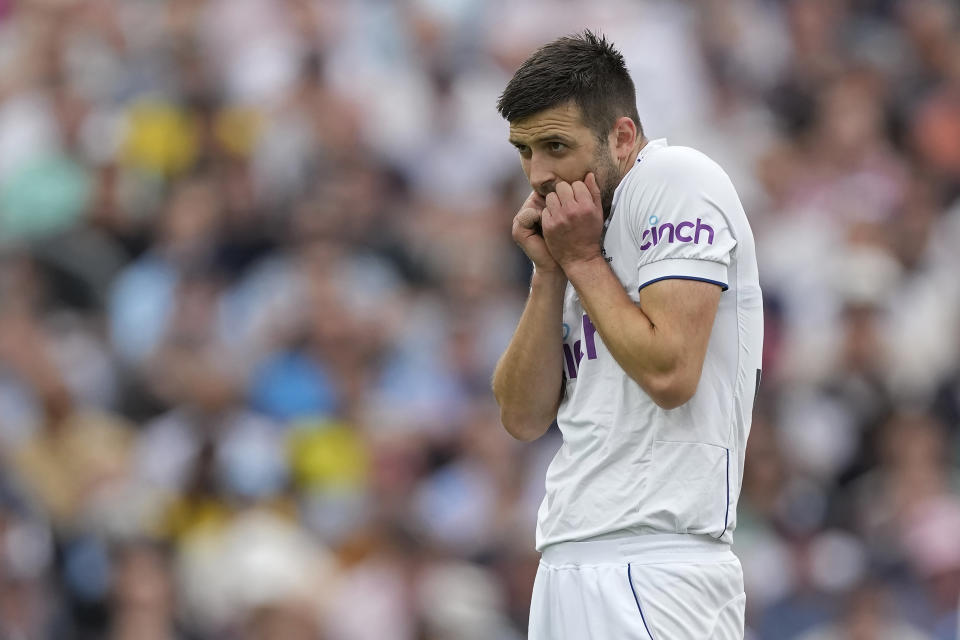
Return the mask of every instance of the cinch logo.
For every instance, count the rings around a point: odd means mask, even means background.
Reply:
[[[563,348],[565,364],[565,373],[569,379],[573,379],[577,378],[580,363],[584,354],[581,347],[581,340],[576,340],[572,346],[566,342],[563,343]],[[582,315],[582,329],[583,341],[586,346],[586,353],[588,360],[593,360],[597,358],[596,344],[595,339],[596,329],[586,314]],[[563,334],[565,339],[569,333],[569,327],[564,325],[565,334]]]
[[[664,223],[657,226],[658,218],[651,215],[650,222],[653,226],[643,231],[639,250],[644,251],[662,242],[670,243],[679,242],[691,242],[698,245],[702,232],[706,232],[706,238],[707,244],[714,244],[714,229],[708,224],[702,223],[701,219],[697,218],[696,223],[689,221],[683,221],[678,224]]]

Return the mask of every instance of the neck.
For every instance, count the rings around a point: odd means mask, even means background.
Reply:
[[[633,167],[641,150],[647,145],[649,141],[645,136],[641,136],[637,141],[631,151],[621,162],[618,168],[621,179],[625,176],[628,171]]]

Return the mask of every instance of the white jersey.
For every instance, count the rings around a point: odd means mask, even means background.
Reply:
[[[687,147],[669,146],[663,139],[648,142],[616,190],[604,240],[604,254],[632,300],[638,303],[641,288],[668,277],[714,282],[723,288],[698,387],[690,401],[672,410],[661,409],[622,369],[603,344],[571,284],[566,287],[563,314],[565,395],[556,418],[564,440],[546,475],[546,494],[538,514],[537,549],[561,542],[585,540],[609,534],[683,533],[707,535],[731,543],[755,392],[760,378],[763,325],[762,306],[753,235],[736,192],[725,171],[703,154]]]

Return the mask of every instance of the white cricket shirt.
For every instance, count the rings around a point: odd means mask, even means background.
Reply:
[[[564,440],[546,474],[546,494],[538,514],[537,549],[563,541],[584,540],[608,534],[682,533],[703,534],[731,543],[754,398],[760,375],[763,332],[762,304],[753,235],[738,196],[726,173],[703,153],[659,140],[649,141],[615,192],[604,243],[605,256],[632,300],[638,302],[640,289],[662,279],[679,278],[714,282],[723,288],[698,388],[688,403],[671,410],[661,409],[612,357],[584,311],[573,285],[567,284],[563,314],[565,394],[556,418]]]

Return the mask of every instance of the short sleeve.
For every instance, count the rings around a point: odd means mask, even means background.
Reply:
[[[625,202],[638,246],[638,275],[639,289],[664,279],[698,280],[716,284],[726,291],[729,286],[728,270],[737,243],[729,222],[731,212],[724,210],[739,206],[739,200],[729,179],[719,166],[702,154],[691,149],[671,147],[653,157],[644,185]]]

